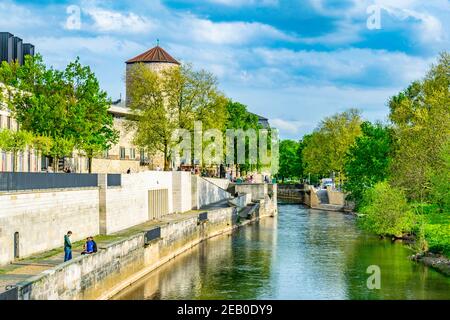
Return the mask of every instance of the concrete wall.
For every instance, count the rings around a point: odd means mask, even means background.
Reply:
[[[192,208],[192,199],[191,174],[188,172],[173,172],[173,211],[178,213],[190,211]]]
[[[312,208],[318,208],[320,204],[320,202],[315,189],[313,186],[306,186],[307,190],[304,195],[304,203],[308,206]]]
[[[345,201],[345,194],[339,191],[333,190],[332,187],[327,187],[327,195],[328,193],[329,204],[343,206],[346,204]]]
[[[206,180],[212,183],[225,190],[227,190],[230,184],[230,181],[227,179],[209,178],[203,178]]]
[[[251,194],[242,194],[237,197],[231,200],[230,201],[230,202],[239,208],[243,208],[252,203],[251,196]]]
[[[21,258],[37,253],[63,246],[63,237],[70,229],[73,233],[72,241],[80,240],[89,236],[97,235],[99,228],[99,190],[95,189],[55,190],[45,192],[21,193],[8,193],[0,194],[0,265],[9,263],[14,260],[14,233],[19,231],[19,253]]]
[[[105,201],[106,207],[105,233],[110,234],[145,222],[149,220],[149,215],[148,190],[168,189],[168,203],[169,213],[174,212],[173,197],[173,187],[172,172],[153,171],[139,173],[126,175],[122,175],[122,187],[107,188]]]
[[[230,193],[207,180],[201,177],[196,176],[192,176],[192,193],[194,198],[192,202],[193,208],[197,208],[200,209],[210,204],[216,203],[227,199],[231,199],[231,195]]]
[[[265,197],[268,193],[268,185],[266,184],[258,184],[254,183],[256,184],[236,184],[235,187],[235,191],[239,193],[247,193],[252,195],[252,201],[256,202],[257,201],[261,199],[264,199]]]
[[[145,222],[149,220],[149,206],[148,191],[164,189],[168,190],[168,213],[185,212],[192,210],[191,175],[189,172],[176,172],[148,171],[126,175],[122,175],[122,187],[107,188],[105,197],[106,217],[105,221],[106,227],[102,233],[110,234]],[[199,189],[204,192],[203,188]]]

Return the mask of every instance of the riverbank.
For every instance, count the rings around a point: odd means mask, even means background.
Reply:
[[[438,271],[448,277],[450,277],[450,259],[442,255],[431,253],[427,252],[429,253],[424,253],[416,254],[411,257],[412,260],[421,263]]]

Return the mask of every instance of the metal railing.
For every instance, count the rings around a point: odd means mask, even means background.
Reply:
[[[35,190],[56,189],[77,188],[98,187],[98,174],[47,173],[22,173],[24,172],[14,173],[9,172],[7,173],[0,173],[0,191],[18,191]]]

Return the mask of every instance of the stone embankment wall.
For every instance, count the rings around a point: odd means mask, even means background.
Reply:
[[[42,299],[108,299],[150,272],[190,248],[207,239],[232,230],[239,226],[237,222],[237,208],[232,207],[208,211],[207,221],[201,221],[197,215],[169,223],[160,227],[160,237],[146,243],[145,233],[138,234],[122,241],[110,245],[94,255],[84,256],[63,264],[23,283],[19,284],[19,298],[27,300]],[[276,203],[271,202],[269,196],[265,197],[257,202],[258,218],[276,214]]]
[[[346,195],[342,192],[335,190],[334,191],[331,187],[327,187],[327,191],[329,202],[329,204],[333,205],[344,206],[346,205],[345,196]]]

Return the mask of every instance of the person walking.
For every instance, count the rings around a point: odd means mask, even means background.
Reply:
[[[71,260],[72,260],[72,245],[70,239],[72,233],[73,232],[69,231],[68,232],[64,237],[64,262]]]

